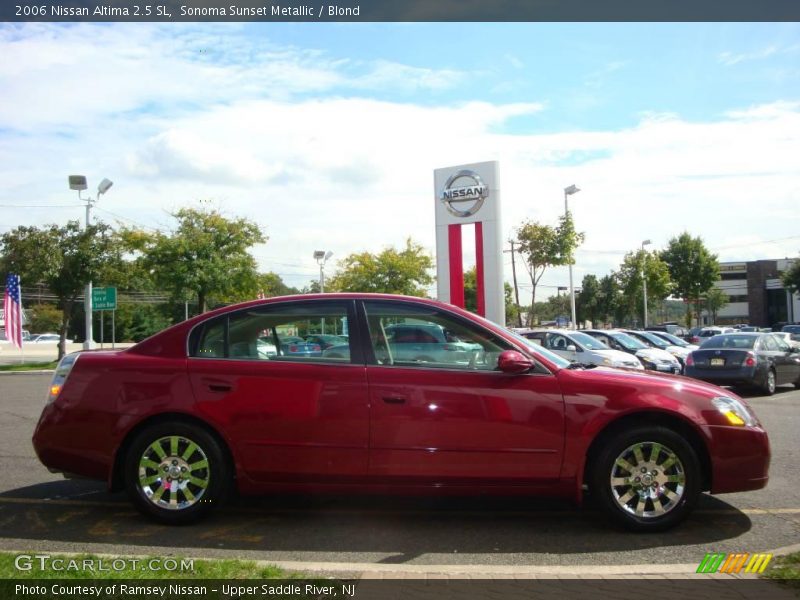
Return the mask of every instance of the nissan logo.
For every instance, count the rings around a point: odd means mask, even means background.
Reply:
[[[478,212],[489,195],[489,189],[478,174],[471,170],[460,170],[450,176],[444,185],[440,198],[449,212],[458,217],[469,217]],[[467,206],[463,209],[458,208],[457,205]]]

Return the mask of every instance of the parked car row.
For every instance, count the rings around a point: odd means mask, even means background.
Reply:
[[[690,377],[721,385],[757,387],[770,396],[780,384],[793,384],[800,389],[800,341],[793,340],[791,331],[773,333],[738,331],[732,328],[707,327],[701,330],[701,346],[690,344],[666,332],[631,330],[595,330],[517,329],[518,334],[571,361],[586,366],[598,366],[644,369],[675,374],[682,373]]]

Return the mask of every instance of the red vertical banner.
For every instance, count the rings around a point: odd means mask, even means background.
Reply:
[[[483,233],[482,222],[476,222],[474,227],[475,229],[475,243],[476,265],[476,284],[477,310],[478,314],[485,317],[486,315],[484,264]]]
[[[463,266],[461,224],[450,224],[448,226],[449,260],[450,296],[450,303],[461,308],[465,307],[464,292],[464,281]]]

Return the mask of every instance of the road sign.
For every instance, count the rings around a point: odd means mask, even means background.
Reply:
[[[556,326],[559,327],[566,327],[569,322],[569,319],[565,316],[557,316],[556,319]]]
[[[92,293],[92,311],[116,310],[117,306],[117,291],[115,287],[107,287],[105,288],[93,288]]]

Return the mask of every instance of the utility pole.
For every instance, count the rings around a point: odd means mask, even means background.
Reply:
[[[515,264],[515,243],[514,239],[509,241],[511,247],[510,251],[506,250],[504,253],[510,252],[512,260],[512,274],[514,287],[515,301],[517,312],[518,327],[522,328],[522,321],[521,317],[520,306],[516,273]]]

